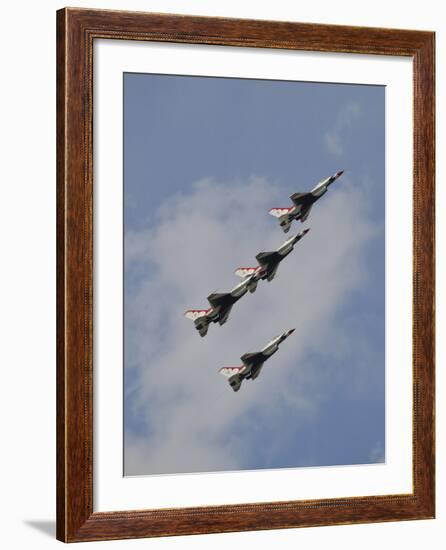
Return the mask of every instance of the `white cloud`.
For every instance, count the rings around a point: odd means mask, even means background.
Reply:
[[[341,109],[341,110],[338,114],[333,128],[325,132],[324,137],[324,141],[327,148],[330,153],[337,157],[343,156],[344,152],[344,140],[345,132],[351,128],[353,123],[360,115],[361,110],[359,104],[355,103],[349,103]]]
[[[366,190],[343,177],[315,207],[307,223],[311,230],[279,268],[278,275],[272,283],[260,282],[256,294],[246,294],[233,309],[230,320],[222,327],[212,324],[206,337],[200,339],[192,322],[183,317],[185,309],[207,307],[206,296],[212,292],[229,290],[238,282],[232,271],[240,265],[255,265],[255,255],[262,250],[274,249],[286,239],[275,219],[267,215],[268,209],[284,200],[279,187],[264,179],[254,177],[248,182],[217,183],[211,180],[198,181],[189,193],[175,196],[160,208],[153,226],[142,231],[126,233],[126,264],[128,272],[137,270],[142,276],[126,302],[128,337],[126,344],[126,364],[136,377],[137,386],[128,397],[133,416],[139,419],[138,435],[126,433],[125,470],[128,475],[237,469],[244,466],[249,451],[244,433],[253,410],[260,411],[261,422],[274,424],[285,407],[293,412],[293,423],[305,422],[317,413],[318,405],[330,389],[317,385],[319,374],[304,357],[308,352],[323,347],[326,334],[333,341],[333,323],[337,310],[358,286],[367,282],[364,260],[365,245],[377,232],[368,216]],[[242,353],[258,350],[277,334],[295,326],[296,331],[265,366],[258,380],[244,382],[240,392],[234,393],[216,370],[225,365],[239,365]],[[295,223],[289,235],[302,229],[302,225]],[[317,388],[317,392],[309,393],[308,387]],[[252,428],[260,417],[253,416]]]

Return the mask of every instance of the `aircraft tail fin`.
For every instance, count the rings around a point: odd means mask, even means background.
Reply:
[[[253,274],[257,271],[258,267],[239,267],[234,273],[241,278],[245,278]]]
[[[206,318],[202,319],[200,318],[195,321],[195,327],[197,330],[200,336],[203,337],[207,335],[209,324],[210,324],[208,319]]]
[[[218,372],[227,378],[228,378],[228,382],[235,393],[240,389],[243,379],[240,375],[245,369],[244,365],[236,367],[225,367],[221,368]]]
[[[207,310],[187,310],[184,314],[185,317],[193,321],[195,321],[201,317],[205,316],[209,310],[205,309]]]
[[[185,317],[193,321],[194,321],[195,327],[201,336],[203,337],[207,334],[210,321],[207,317],[207,313],[209,312],[209,309],[205,310],[189,310],[184,313]]]
[[[219,369],[219,373],[227,378],[229,378],[233,376],[238,374],[245,369],[245,368],[244,364],[240,366],[229,366]]]

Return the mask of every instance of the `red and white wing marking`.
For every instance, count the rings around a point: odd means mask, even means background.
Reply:
[[[249,276],[253,274],[259,269],[258,266],[256,267],[239,267],[234,273],[238,276],[242,278],[248,277]]]
[[[204,316],[208,313],[209,309],[205,309],[207,310],[189,310],[184,313],[185,317],[194,321],[199,318]]]
[[[269,214],[277,218],[279,218],[286,214],[287,214],[295,207],[283,207],[281,208],[272,208],[269,212]]]
[[[243,365],[236,367],[225,367],[221,368],[218,372],[224,376],[228,378],[232,377],[234,375],[238,374],[246,369],[247,368]]]

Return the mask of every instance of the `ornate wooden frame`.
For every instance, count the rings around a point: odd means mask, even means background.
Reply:
[[[319,525],[433,518],[435,502],[434,445],[434,52],[434,33],[417,31],[171,15],[66,8],[57,12],[57,470],[57,538],[65,542],[297,527]],[[92,74],[93,60],[93,42],[96,38],[211,44],[320,51],[407,56],[413,58],[414,80],[414,157],[413,339],[413,493],[409,494],[172,509],[110,512],[93,512],[93,395],[92,391],[93,363],[93,226]]]

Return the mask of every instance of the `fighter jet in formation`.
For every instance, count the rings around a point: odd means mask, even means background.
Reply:
[[[227,321],[233,305],[249,291],[254,293],[260,280],[270,281],[274,279],[280,262],[293,250],[295,245],[310,229],[306,229],[286,241],[276,250],[257,254],[256,258],[258,263],[257,267],[246,267],[238,268],[235,273],[244,279],[229,292],[223,293],[213,293],[207,297],[210,307],[207,309],[186,311],[185,316],[194,321],[195,327],[201,337],[206,336],[210,323],[218,323],[222,325]],[[294,219],[303,222],[307,219],[314,203],[327,192],[329,186],[342,175],[344,171],[339,171],[319,183],[310,192],[300,193],[295,193],[290,197],[294,204],[290,207],[270,209],[270,213],[279,219],[280,226],[286,234],[289,230]],[[260,370],[263,360],[259,368],[254,361],[253,365],[245,363],[243,367],[236,367],[238,375],[242,375],[242,368],[244,373],[242,378],[255,378]],[[259,357],[265,350],[256,354],[248,354],[242,357],[252,356]],[[234,385],[239,389],[241,382]]]
[[[231,310],[233,306],[248,290],[252,293],[255,292],[259,280],[266,280],[271,281],[275,276],[280,262],[293,250],[294,246],[310,229],[306,229],[286,241],[275,251],[259,253],[256,257],[259,264],[257,267],[246,267],[238,268],[234,273],[243,278],[242,282],[237,285],[228,293],[214,293],[208,296],[208,301],[211,307],[207,309],[199,310],[189,310],[185,312],[185,316],[194,321],[196,329],[203,338],[207,333],[209,325],[212,322],[222,325],[227,321]]]
[[[312,207],[315,202],[326,193],[330,185],[343,174],[343,170],[337,172],[333,175],[320,182],[309,192],[298,192],[293,194],[290,198],[294,204],[290,207],[277,208],[273,208],[268,212],[278,219],[280,225],[286,234],[289,230],[293,220],[300,220],[302,223],[306,221],[310,213]]]
[[[263,280],[272,281],[276,274],[280,262],[294,249],[294,245],[309,232],[309,227],[301,232],[285,241],[277,250],[268,252],[260,252],[256,257],[259,265],[256,267],[241,267],[236,270],[235,274],[243,278],[247,284],[247,288],[251,293],[255,292],[259,280]]]
[[[228,319],[231,310],[233,306],[248,290],[248,281],[244,280],[227,293],[214,293],[209,295],[207,299],[211,307],[204,310],[187,310],[184,315],[195,322],[195,327],[202,338],[207,334],[209,325],[211,322],[223,325]]]
[[[219,373],[228,378],[229,384],[236,393],[239,390],[244,379],[256,379],[259,375],[265,361],[278,350],[279,346],[287,337],[293,333],[295,329],[291,329],[270,341],[261,351],[252,353],[247,353],[240,357],[243,364],[241,366],[233,367],[224,367],[219,370]]]

